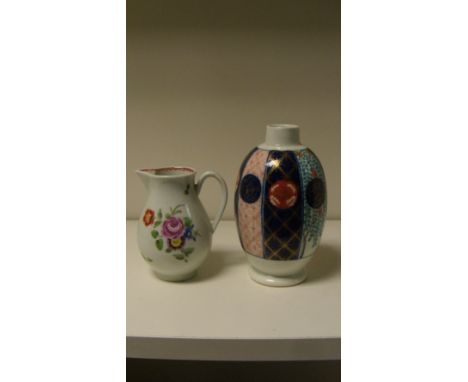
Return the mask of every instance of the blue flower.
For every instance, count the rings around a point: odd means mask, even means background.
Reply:
[[[185,238],[189,239],[193,238],[192,233],[192,227],[188,227],[188,226],[185,228],[184,237]]]

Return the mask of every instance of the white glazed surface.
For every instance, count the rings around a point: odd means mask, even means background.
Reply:
[[[248,261],[251,267],[250,271],[250,275],[253,280],[267,286],[276,286],[281,287],[288,286],[292,286],[300,283],[306,279],[306,274],[305,269],[307,265],[311,260],[313,256],[310,256],[296,260],[270,260],[247,254]]]
[[[270,124],[272,125],[267,125],[266,132],[265,142],[257,146],[258,148],[266,150],[301,150],[307,148],[300,143],[300,139],[299,126],[291,124]]]
[[[138,171],[137,173],[145,184],[148,194],[146,202],[139,219],[137,227],[137,240],[140,252],[143,257],[159,278],[169,281],[182,281],[195,275],[196,270],[200,267],[210,252],[212,237],[214,229],[203,206],[200,201],[198,195],[201,187],[196,187],[194,183],[195,172],[186,175],[166,176],[157,176]],[[192,221],[194,228],[199,234],[195,240],[190,240],[188,245],[195,250],[187,257],[187,261],[178,259],[165,251],[167,239],[164,238],[164,249],[160,250],[156,247],[155,240],[152,236],[153,224],[146,226],[143,220],[146,210],[150,209],[157,213],[161,208],[164,222],[164,215],[172,208],[180,206],[181,213],[176,216],[182,218],[189,217]],[[224,181],[216,174],[210,172],[201,175],[200,179],[210,176],[216,177],[220,183],[223,193],[223,198],[219,214],[219,219],[225,207],[227,199],[227,190]],[[188,184],[190,187],[187,194],[185,193]],[[161,233],[162,223],[158,228]]]

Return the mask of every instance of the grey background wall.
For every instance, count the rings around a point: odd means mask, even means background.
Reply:
[[[246,1],[128,0],[127,5],[127,218],[137,218],[145,200],[145,190],[134,173],[136,168],[172,165],[186,165],[194,167],[199,171],[213,170],[223,174],[230,191],[228,206],[224,218],[233,218],[233,196],[238,169],[242,160],[249,150],[263,141],[266,123],[293,123],[301,125],[301,140],[319,156],[326,172],[329,196],[328,218],[340,218],[340,2],[335,0],[313,1]],[[201,197],[211,217],[216,213],[219,199],[217,183],[206,182]]]

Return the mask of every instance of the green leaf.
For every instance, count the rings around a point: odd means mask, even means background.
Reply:
[[[185,248],[180,251],[182,252],[187,256],[191,254],[192,252],[193,254],[194,248]]]
[[[166,251],[168,253],[169,253],[173,250],[171,248],[167,248]]]
[[[162,218],[162,213],[161,209],[159,209],[157,215],[159,220],[160,219]]]
[[[157,230],[153,230],[152,232],[151,230],[151,234],[153,238],[157,238],[159,236],[159,232]]]
[[[184,217],[184,225],[188,227],[191,227],[192,223],[191,219],[188,217]]]
[[[162,239],[158,239],[156,242],[156,247],[159,249],[157,250],[162,250],[163,246],[163,241]]]
[[[185,258],[183,254],[174,254],[174,257],[178,260],[184,260],[184,258]]]
[[[168,219],[172,217],[172,215],[168,213],[167,213],[166,212],[165,217]]]
[[[154,228],[158,227],[161,223],[162,222],[158,220],[158,222],[157,220],[154,224]]]
[[[173,215],[177,214],[182,213],[181,207],[184,207],[182,206],[184,205],[180,204],[176,206],[175,206],[173,210]]]

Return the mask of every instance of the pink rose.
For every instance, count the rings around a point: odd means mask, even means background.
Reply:
[[[183,222],[180,218],[172,217],[164,221],[163,225],[162,226],[162,235],[167,238],[170,239],[175,239],[182,236],[184,232],[184,226]]]

